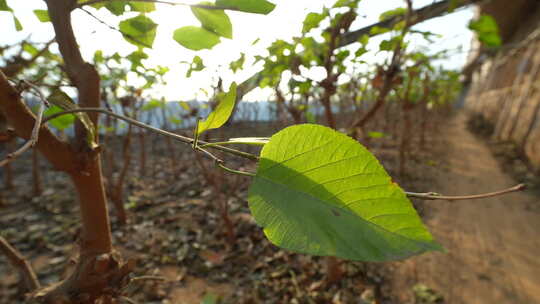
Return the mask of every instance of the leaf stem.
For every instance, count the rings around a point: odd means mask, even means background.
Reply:
[[[256,174],[249,172],[242,171],[231,169],[227,167],[225,167],[222,163],[218,162],[216,162],[217,166],[226,171],[230,173],[231,173],[239,175],[251,177],[255,177],[256,175]]]
[[[524,184],[518,184],[518,185],[502,190],[488,193],[472,195],[464,196],[446,196],[433,192],[423,193],[405,192],[408,197],[412,197],[427,200],[445,200],[449,201],[466,200],[478,199],[487,198],[524,190],[527,186]]]

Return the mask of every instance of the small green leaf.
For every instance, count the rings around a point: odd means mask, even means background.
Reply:
[[[325,19],[326,15],[312,12],[307,15],[303,23],[303,26],[302,33],[306,33],[317,27],[320,23],[321,21]]]
[[[230,87],[228,93],[222,95],[219,99],[220,101],[218,105],[215,110],[211,113],[209,115],[205,121],[200,121],[198,125],[197,134],[200,134],[207,130],[221,127],[228,120],[231,115],[235,105],[236,97],[237,85],[233,82]]]
[[[380,15],[379,20],[382,21],[389,19],[396,16],[402,16],[406,14],[407,10],[408,9],[404,8],[400,7],[402,8],[396,8],[385,12]]]
[[[203,28],[198,27],[194,26],[185,26],[174,31],[173,39],[183,46],[189,49],[198,51],[204,49],[210,49],[220,42],[220,39],[218,35]]]
[[[169,118],[168,116],[168,121],[174,124],[179,125],[182,123],[182,119],[176,117],[170,116]]]
[[[182,108],[186,111],[190,111],[191,109],[191,108],[188,103],[184,101],[180,101],[179,103]]]
[[[154,99],[144,104],[141,110],[144,111],[149,111],[153,110],[157,108],[160,108],[165,106],[164,103],[156,99]]]
[[[361,36],[358,40],[358,42],[359,42],[364,46],[366,46],[368,44],[370,37],[369,35],[365,34]]]
[[[94,63],[103,63],[105,59],[104,60],[103,51],[101,50],[97,50],[94,54],[94,55],[93,59]]]
[[[392,38],[388,40],[384,40],[380,42],[379,49],[381,51],[393,51],[399,44],[403,43],[402,36],[400,35],[398,36],[392,37]]]
[[[356,141],[345,135],[320,125],[305,124],[289,127],[275,134],[262,150],[256,176],[249,190],[248,199],[250,209],[257,223],[262,226],[268,239],[277,246],[297,252],[325,256],[334,256],[352,260],[371,261],[387,261],[401,259],[432,250],[442,250],[441,246],[435,242],[401,188],[394,183],[374,156]]]
[[[128,2],[128,4],[130,7],[132,11],[140,12],[142,13],[146,13],[150,12],[155,11],[155,4],[151,2]]]
[[[7,4],[6,0],[0,0],[0,11],[7,11],[11,12],[12,10]]]
[[[126,1],[111,1],[106,4],[105,5],[106,9],[116,16],[119,16],[125,13],[125,8],[128,2]],[[97,3],[98,7],[94,7],[97,8],[103,7],[103,3]]]
[[[486,15],[481,15],[478,19],[471,21],[469,25],[469,28],[477,33],[479,40],[484,44],[489,47],[496,47],[501,45],[502,41],[499,35],[499,29],[497,24],[495,20],[492,16]]]
[[[34,13],[40,22],[50,22],[50,17],[47,10],[41,10],[37,9],[39,10],[33,10]]]
[[[370,35],[373,36],[374,36],[386,33],[390,31],[391,31],[391,29],[383,27],[375,26],[370,29]]]
[[[377,139],[386,137],[389,135],[385,133],[382,132],[372,131],[370,132],[368,132],[368,136],[371,138]]]
[[[235,73],[239,70],[243,69],[243,68],[245,61],[245,53],[242,52],[240,55],[240,58],[234,61],[229,64],[229,68]]]
[[[395,46],[392,42],[392,40],[384,40],[380,42],[379,49],[381,51],[390,51],[394,49],[395,47]]]
[[[217,0],[215,5],[222,7],[226,7],[227,9],[234,10],[251,13],[264,14],[268,14],[274,10],[275,4],[265,0]]]
[[[194,7],[191,8],[191,9],[196,18],[201,22],[203,28],[215,33],[226,38],[232,39],[232,24],[228,16],[224,11],[220,10],[212,10]],[[201,2],[200,5],[207,5],[211,6],[214,5],[210,2]]]
[[[23,30],[23,27],[19,19],[14,15],[13,16],[13,20],[15,27],[16,31],[20,31]]]
[[[153,22],[153,20],[143,15],[138,15],[138,16],[121,21],[119,25],[119,28],[125,39],[136,46],[140,47],[144,47],[151,48],[155,39],[156,33],[157,24]]]
[[[69,127],[73,124],[75,120],[75,116],[72,114],[67,114],[58,117],[49,121],[50,124],[55,128],[59,130],[63,130]],[[51,105],[44,113],[44,117],[47,117],[57,113],[63,112],[64,110],[58,106],[54,105]]]
[[[186,77],[189,78],[191,77],[192,73],[198,71],[202,71],[205,67],[204,63],[201,57],[199,56],[195,56],[190,64],[190,66],[186,74]]]
[[[24,43],[23,46],[23,50],[28,53],[32,56],[34,56],[39,53],[39,50],[33,45],[29,43]]]
[[[334,8],[345,7],[356,8],[358,5],[359,0],[338,0],[333,6]]]
[[[142,60],[148,59],[149,56],[143,51],[139,49],[139,50],[133,52],[126,56],[126,57],[131,63],[132,64],[131,69],[133,72],[137,68],[141,66],[144,66],[142,62]]]
[[[52,104],[59,107],[64,110],[74,110],[79,108],[69,96],[64,92],[60,90],[56,89],[48,96],[47,100]],[[96,148],[98,146],[96,140],[96,129],[93,123],[89,117],[87,113],[75,113],[75,115],[80,121],[85,128],[87,132],[87,141],[88,145],[92,148]]]

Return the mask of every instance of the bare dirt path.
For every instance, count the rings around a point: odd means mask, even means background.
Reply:
[[[425,202],[425,207],[428,217],[427,224],[437,240],[447,249],[448,253],[429,253],[397,264],[393,283],[398,290],[410,290],[415,283],[420,282],[436,290],[444,296],[445,303],[454,304],[479,304],[508,303],[531,304],[540,303],[540,207],[540,198],[525,192],[486,199],[454,202],[440,201]],[[487,147],[466,130],[466,118],[463,113],[452,119],[444,135],[449,144],[445,146],[448,170],[443,170],[434,178],[440,188],[434,190],[445,194],[456,195],[473,194],[493,191],[515,185],[515,181],[503,172]],[[402,294],[400,304],[410,300],[411,294]]]

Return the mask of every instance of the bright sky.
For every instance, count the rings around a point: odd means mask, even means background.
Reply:
[[[203,100],[207,98],[200,89],[207,89],[219,73],[225,80],[224,86],[233,81],[241,82],[261,68],[252,65],[253,61],[248,59],[244,70],[234,75],[226,69],[231,61],[238,59],[241,52],[251,55],[259,54],[264,55],[267,47],[276,39],[287,40],[300,34],[303,20],[308,12],[320,12],[323,5],[331,5],[336,1],[322,0],[275,0],[277,8],[268,16],[230,12],[234,33],[233,40],[222,39],[222,43],[216,46],[213,50],[195,52],[183,48],[172,39],[172,31],[186,25],[199,25],[188,7],[179,6],[157,5],[157,11],[148,14],[159,26],[153,49],[149,51],[150,59],[146,62],[146,66],[159,65],[167,66],[171,69],[166,78],[168,86],[153,88],[152,96],[157,98],[164,97],[168,100]],[[418,38],[413,38],[412,48],[426,46],[430,54],[445,49],[455,49],[463,45],[463,50],[455,52],[451,58],[439,63],[450,68],[459,68],[464,64],[473,34],[466,27],[473,14],[473,9],[464,9],[450,15],[425,22],[414,28],[441,34],[442,38],[436,38],[433,44]],[[137,49],[125,41],[119,33],[98,22],[82,11],[75,11],[72,17],[77,38],[84,57],[90,61],[96,50],[101,49],[106,55],[118,52],[124,56]],[[50,40],[54,35],[51,23],[39,23],[32,10],[46,8],[44,1],[31,1],[7,0],[8,5],[13,8],[24,27],[23,31],[17,33],[12,25],[11,16],[5,12],[0,12],[0,45],[11,44],[32,35],[32,40],[42,42]],[[404,0],[362,0],[358,11],[361,16],[353,25],[351,29],[357,29],[377,22],[380,14],[390,9],[404,6]],[[208,68],[204,71],[195,73],[188,80],[185,76],[187,65],[179,62],[192,60],[195,55],[201,56]],[[102,9],[94,13],[101,19],[116,28],[121,19]],[[249,100],[265,100],[272,94],[268,91],[256,89],[245,97]],[[383,60],[384,53],[365,55],[364,60],[376,62]],[[430,4],[434,0],[413,0],[415,9]],[[382,38],[378,37],[372,41],[374,50]],[[250,45],[258,38],[261,40],[254,46]],[[200,1],[184,1],[189,4]],[[133,17],[134,13],[121,18]]]

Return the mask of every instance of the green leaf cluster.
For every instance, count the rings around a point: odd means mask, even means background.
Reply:
[[[215,4],[211,2],[202,2],[191,8],[194,15],[200,22],[202,26],[187,26],[176,29],[173,34],[173,39],[186,48],[196,51],[207,49],[211,49],[220,42],[220,37],[232,39],[233,35],[232,24],[229,17],[222,9],[234,10],[251,13],[264,14],[270,13],[275,7],[275,5],[265,0],[217,0]],[[206,8],[203,6],[210,7],[214,6],[216,8]]]

